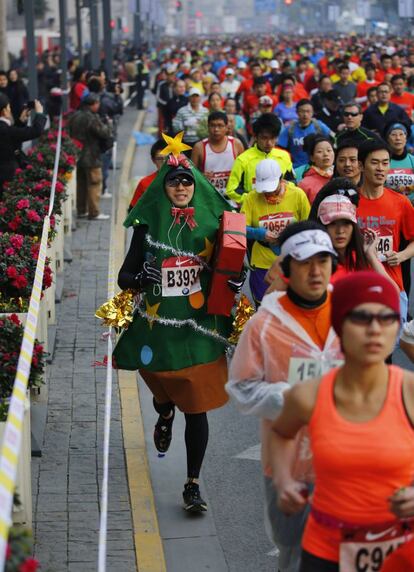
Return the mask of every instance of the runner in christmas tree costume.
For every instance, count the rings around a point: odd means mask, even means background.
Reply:
[[[208,424],[206,411],[225,405],[227,397],[224,387],[227,377],[227,369],[225,353],[232,318],[207,314],[207,297],[211,274],[209,265],[223,212],[232,209],[204,177],[180,152],[188,148],[178,136],[174,139],[164,136],[169,145],[163,150],[164,154],[172,153],[147,192],[129,214],[124,224],[135,228],[130,248],[118,277],[119,286],[123,289],[131,288],[140,291],[140,301],[132,324],[121,336],[114,351],[114,357],[118,368],[139,371],[153,395],[154,407],[159,414],[154,433],[155,446],[161,452],[166,452],[170,445],[176,405],[185,415],[186,423],[185,436],[188,477],[183,494],[185,509],[192,512],[207,511],[207,505],[200,495],[198,479],[208,440]]]

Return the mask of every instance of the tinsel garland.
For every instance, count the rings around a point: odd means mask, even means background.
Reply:
[[[141,317],[146,319],[149,321],[158,323],[163,325],[172,327],[181,328],[186,326],[190,327],[197,332],[208,336],[220,342],[227,347],[231,347],[232,345],[225,337],[220,335],[216,331],[207,329],[199,325],[194,319],[190,319],[180,320],[173,318],[168,318],[158,317],[148,313],[144,311],[139,307],[137,307],[137,311]]]
[[[193,319],[180,320],[169,318],[158,317],[147,313],[138,306],[136,308],[140,316],[151,322],[157,322],[163,325],[180,328],[185,326],[189,326],[195,331],[213,338],[222,343],[229,348],[237,344],[245,325],[255,312],[254,308],[247,297],[242,294],[237,305],[233,325],[233,330],[228,340],[213,330],[209,330],[201,326]],[[136,290],[126,290],[120,292],[113,298],[105,303],[96,311],[95,316],[103,320],[104,325],[127,329],[133,320],[134,304],[134,300],[137,294]]]
[[[239,300],[236,308],[235,317],[233,323],[233,329],[232,333],[229,338],[229,342],[232,344],[237,345],[241,334],[248,320],[252,317],[255,312],[254,308],[245,294],[242,294]]]
[[[129,289],[120,292],[112,298],[99,307],[94,316],[102,319],[104,325],[123,328],[127,329],[133,320],[134,299],[137,294],[136,290]]]
[[[210,268],[203,258],[198,255],[191,252],[184,251],[178,250],[171,246],[161,242],[155,240],[147,233],[145,237],[145,241],[146,241],[148,245],[159,250],[163,250],[171,253],[178,257],[192,258],[195,260],[206,269],[210,270]]]

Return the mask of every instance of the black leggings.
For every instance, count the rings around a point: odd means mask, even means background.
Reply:
[[[339,567],[338,563],[328,560],[317,557],[303,550],[301,558],[301,564],[299,572],[339,572]]]
[[[209,430],[207,415],[204,411],[204,413],[192,414],[185,413],[186,426],[185,429],[185,440],[187,455],[187,478],[198,478],[200,473],[201,468],[208,442]],[[162,415],[167,416],[175,406],[172,402],[160,404],[153,400],[155,410]]]

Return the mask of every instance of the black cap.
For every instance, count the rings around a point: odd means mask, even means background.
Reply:
[[[0,111],[1,111],[9,105],[10,101],[6,94],[0,93]]]
[[[179,165],[179,166],[172,169],[166,174],[165,178],[165,182],[166,182],[179,176],[185,177],[195,181],[194,176],[191,170],[186,168],[181,165]]]

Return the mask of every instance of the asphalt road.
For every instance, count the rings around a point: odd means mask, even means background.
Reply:
[[[156,457],[152,440],[152,431],[156,416],[152,410],[150,397],[143,388],[143,415],[156,503],[169,571],[196,572],[202,570],[221,571],[226,567],[229,572],[277,572],[277,556],[274,547],[267,537],[263,526],[263,501],[261,465],[259,459],[259,423],[257,419],[241,415],[231,403],[222,408],[209,413],[210,438],[202,473],[202,492],[209,504],[209,517],[212,521],[209,531],[205,531],[206,525],[195,521],[186,524],[184,515],[173,507],[180,502],[181,486],[184,481],[185,451],[182,437],[183,425],[182,415],[175,420],[173,445],[163,465]],[[134,166],[134,175],[146,175],[154,169],[149,159],[149,145],[138,149]],[[412,365],[398,349],[394,356],[394,363],[412,369]],[[148,129],[155,125],[156,115],[151,101],[145,124]],[[211,556],[200,563],[197,558],[200,549],[199,538],[202,538],[201,547]],[[209,544],[214,538],[214,549],[209,550]],[[165,471],[171,475],[171,480],[166,479]],[[183,540],[189,541],[187,545],[183,548]]]

